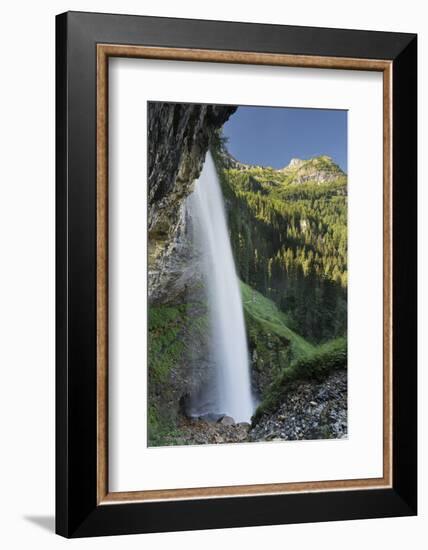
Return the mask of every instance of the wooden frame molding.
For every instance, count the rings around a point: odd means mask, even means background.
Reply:
[[[97,217],[97,267],[96,271],[97,319],[96,349],[97,355],[97,502],[100,506],[115,503],[249,496],[287,493],[390,488],[393,480],[392,403],[392,187],[392,117],[393,109],[392,86],[392,61],[353,58],[259,53],[249,52],[138,46],[131,46],[116,44],[97,44],[97,190],[96,195]],[[108,57],[122,57],[209,62],[357,70],[383,72],[383,244],[384,248],[383,275],[383,478],[346,480],[251,485],[123,492],[109,492],[108,483],[108,233]]]

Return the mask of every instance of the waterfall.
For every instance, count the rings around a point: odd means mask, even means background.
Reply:
[[[205,410],[204,413],[223,413],[229,415],[237,422],[249,421],[254,411],[249,370],[249,358],[241,295],[229,237],[221,190],[214,162],[208,151],[203,169],[192,193],[187,200],[187,207],[201,255],[207,291],[211,336],[210,350],[215,367],[215,387],[211,393],[211,410]]]

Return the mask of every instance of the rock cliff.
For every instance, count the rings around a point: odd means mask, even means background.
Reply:
[[[215,130],[221,127],[237,107],[197,104],[179,104],[159,102],[150,102],[148,109],[148,221],[149,243],[148,265],[149,273],[149,303],[163,303],[186,285],[186,279],[191,277],[192,273],[185,269],[183,259],[188,255],[188,247],[186,239],[186,218],[184,210],[184,200],[191,191],[194,181],[198,178]]]

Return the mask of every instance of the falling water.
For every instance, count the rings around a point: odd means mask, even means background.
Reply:
[[[207,290],[212,334],[211,349],[216,371],[216,386],[212,403],[210,412],[224,413],[230,416],[237,422],[250,421],[254,408],[251,391],[248,350],[241,297],[238,278],[236,272],[223,204],[223,199],[215,166],[211,154],[207,153],[204,166],[194,191],[187,200],[188,210],[198,239],[203,261]]]

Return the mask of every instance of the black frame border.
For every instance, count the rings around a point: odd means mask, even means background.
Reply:
[[[56,533],[66,537],[76,537],[342,520],[416,515],[417,511],[417,148],[417,36],[413,34],[302,27],[75,12],[67,12],[56,17]],[[96,282],[96,43],[154,46],[385,60],[393,61],[393,187],[392,191],[393,215],[393,486],[389,489],[371,489],[172,501],[97,505]]]

